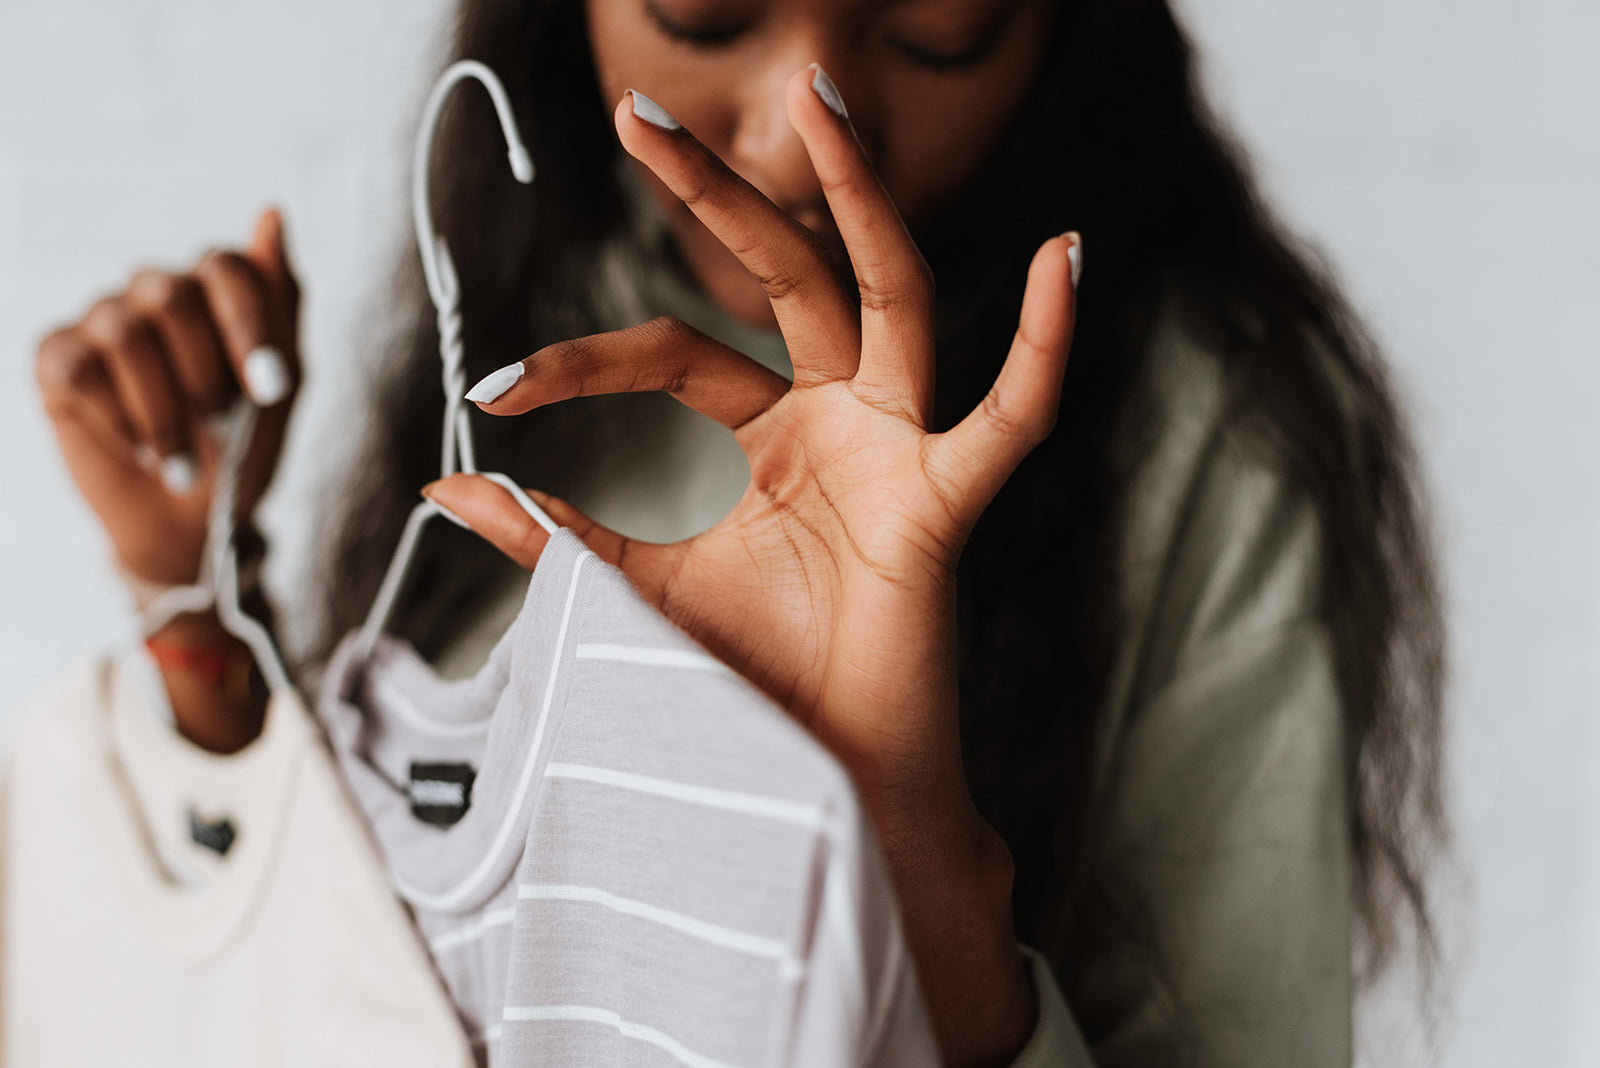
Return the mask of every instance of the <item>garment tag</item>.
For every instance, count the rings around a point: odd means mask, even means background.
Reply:
[[[222,856],[227,854],[236,838],[236,830],[230,819],[225,817],[216,821],[209,821],[201,817],[192,805],[189,810],[190,836],[194,842]]]
[[[408,794],[413,814],[419,820],[441,827],[450,827],[460,820],[470,806],[470,795],[476,771],[466,763],[435,763],[413,762],[410,767]]]

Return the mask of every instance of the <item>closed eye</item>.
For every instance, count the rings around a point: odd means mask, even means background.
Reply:
[[[958,51],[945,51],[926,47],[902,38],[890,37],[887,42],[914,64],[935,71],[955,71],[968,69],[978,66],[990,56],[1001,36],[1001,27],[997,27],[975,45]]]
[[[744,20],[733,22],[684,24],[670,19],[652,3],[647,2],[644,6],[651,19],[662,33],[670,39],[698,48],[714,48],[730,44],[750,28],[751,22]]]

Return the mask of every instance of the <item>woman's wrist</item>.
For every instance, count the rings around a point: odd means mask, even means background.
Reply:
[[[1010,851],[996,831],[964,799],[963,814],[950,820],[925,820],[919,832],[885,835],[886,857],[899,900],[907,941],[918,967],[918,977],[945,1063],[952,1066],[1002,1066],[1010,1063],[1031,1038],[1036,1018],[1035,998],[1024,959],[1018,949],[1011,906],[1013,867]]]
[[[265,717],[266,691],[248,648],[222,627],[214,613],[180,615],[147,640],[146,646],[162,677],[177,730],[192,743],[208,751],[226,754],[241,750],[259,735]]]
[[[179,613],[146,636],[146,646],[162,677],[177,730],[188,740],[209,751],[227,754],[244,748],[259,735],[265,716],[266,690],[248,647],[224,628],[214,609]],[[267,543],[254,528],[244,524],[236,534],[235,545],[240,557],[239,605],[247,613],[267,623],[271,615],[259,583],[260,567]],[[182,585],[149,581],[118,567],[141,612],[145,611],[164,593]]]

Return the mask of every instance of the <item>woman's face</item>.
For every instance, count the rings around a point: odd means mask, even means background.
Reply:
[[[659,103],[755,187],[844,256],[827,205],[801,140],[787,121],[783,91],[792,74],[814,61],[821,64],[839,88],[859,137],[913,232],[937,216],[987,158],[1036,79],[1049,39],[1056,0],[585,0],[594,55],[604,99],[612,105],[631,87]],[[656,178],[639,168],[666,215],[689,266],[708,293],[733,315],[752,324],[770,326],[774,321],[764,292],[742,266]]]

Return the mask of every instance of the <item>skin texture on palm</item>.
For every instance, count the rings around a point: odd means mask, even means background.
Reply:
[[[933,376],[932,287],[921,257],[851,128],[813,90],[821,72],[796,73],[786,90],[789,119],[805,144],[856,274],[860,305],[845,292],[817,238],[723,165],[688,132],[643,121],[625,97],[614,116],[623,146],[662,180],[761,282],[790,346],[795,383],[670,320],[552,346],[524,360],[522,376],[483,409],[507,417],[578,395],[658,389],[731,428],[749,460],[752,481],[725,520],[695,538],[668,546],[633,541],[589,522],[565,503],[540,495],[541,503],[628,576],[669,618],[787,706],[850,770],[887,852],[940,1041],[951,1063],[1003,1062],[1025,1040],[1032,1014],[1008,912],[1009,858],[971,803],[962,772],[955,679],[954,582],[961,546],[979,515],[1015,467],[1053,425],[1071,335],[1076,234],[1050,240],[1036,253],[1012,350],[991,392],[972,414],[945,434],[926,432]],[[499,486],[469,475],[431,484],[426,493],[525,566],[534,565],[546,535]]]

